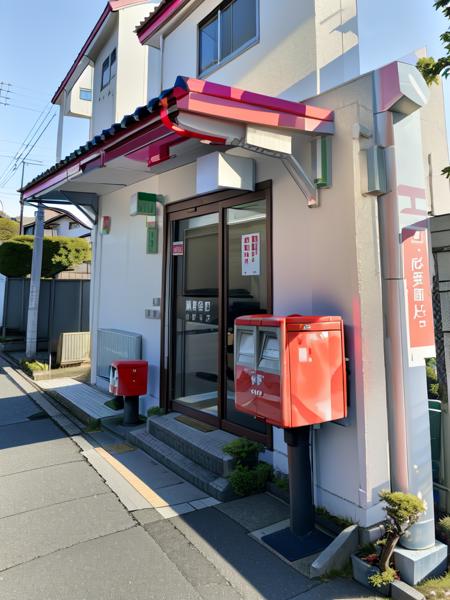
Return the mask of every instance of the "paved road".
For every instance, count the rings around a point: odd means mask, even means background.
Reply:
[[[338,581],[322,584],[308,580],[268,552],[248,536],[247,531],[226,508],[209,508],[171,519],[165,519],[153,508],[129,511],[86,459],[78,445],[25,394],[5,372],[0,362],[0,600],[236,600],[242,599],[291,600],[319,600],[372,598],[352,582]]]

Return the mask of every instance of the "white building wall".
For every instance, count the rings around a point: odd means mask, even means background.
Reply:
[[[92,118],[92,101],[84,100],[80,98],[80,93],[81,89],[92,90],[93,78],[93,66],[88,66],[85,70],[72,89],[67,97],[66,110],[65,114],[69,116],[75,116],[87,118]]]
[[[150,3],[143,5],[138,5],[119,11],[119,20],[117,46],[117,84],[114,122],[120,122],[124,115],[132,113],[137,107],[145,104],[147,100],[147,92],[148,52],[147,47],[141,45],[138,38],[134,32],[136,25],[148,15],[155,3]]]
[[[350,397],[349,416],[343,424],[327,423],[314,432],[314,460],[316,504],[326,506],[332,513],[346,516],[365,525],[373,524],[384,517],[377,497],[380,490],[389,487],[389,469],[382,311],[376,199],[362,196],[360,178],[360,139],[351,137],[357,123],[371,129],[371,79],[367,78],[327,95],[316,104],[336,106],[336,134],[333,140],[333,186],[321,193],[321,206],[315,210],[307,208],[305,198],[279,160],[232,150],[255,158],[257,181],[273,180],[273,280],[275,313],[332,314],[342,315],[346,328],[346,348],[350,361]],[[160,321],[145,319],[144,312],[161,293],[162,247],[159,255],[145,255],[145,217],[128,217],[130,195],[138,190],[164,194],[167,203],[195,195],[195,165],[191,164],[103,197],[101,203],[101,214],[112,217],[111,234],[99,237],[102,245],[100,308],[97,327],[117,328],[142,333],[144,342],[143,358],[151,364],[150,395],[141,406],[141,411],[159,401]],[[281,430],[274,429],[274,452],[270,457],[276,468],[287,471],[286,450]]]
[[[81,225],[77,224],[78,226],[70,229],[70,224],[75,222],[68,217],[63,217],[57,221],[57,234],[55,234],[59,236],[72,237],[80,237],[91,233],[91,230]]]
[[[117,23],[109,39],[97,56],[95,61],[93,83],[92,118],[90,136],[92,137],[100,133],[103,129],[108,128],[116,121],[115,117],[116,111],[116,96],[117,76],[111,80],[108,86],[101,90],[102,66],[105,60],[118,45],[118,26]]]
[[[211,81],[293,100],[300,100],[355,76],[359,73],[358,44],[355,0],[322,0],[299,2],[295,0],[283,0],[283,6],[281,10],[278,2],[260,1],[260,41],[204,78]],[[198,77],[197,67],[198,25],[218,4],[217,0],[206,0],[187,17],[174,31],[167,35],[164,43],[163,70],[163,88],[172,86],[177,75]]]

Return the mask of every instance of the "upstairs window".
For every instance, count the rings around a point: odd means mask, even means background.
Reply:
[[[80,91],[79,96],[81,100],[87,101],[91,101],[92,99],[92,90],[90,89],[84,88],[80,88]]]
[[[110,81],[116,76],[117,68],[117,53],[115,48],[108,57],[104,61],[102,66],[101,89],[102,90],[109,85]]]
[[[199,74],[203,75],[218,65],[226,62],[258,41],[259,29],[258,0],[228,0],[223,3],[199,25]]]
[[[102,68],[101,89],[102,90],[109,84],[110,80],[110,60],[109,56],[108,56],[103,63]]]

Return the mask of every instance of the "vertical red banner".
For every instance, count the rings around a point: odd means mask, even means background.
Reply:
[[[434,337],[433,309],[432,304],[430,271],[429,267],[427,231],[422,229],[403,228],[403,249],[404,271],[406,283],[407,303],[409,327],[410,347],[416,348],[433,346],[435,342]]]

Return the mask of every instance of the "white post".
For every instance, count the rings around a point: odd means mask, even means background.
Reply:
[[[65,102],[66,95],[63,91],[63,99],[59,105],[59,117],[57,135],[56,158],[56,162],[59,162],[62,158],[62,150],[63,130],[64,124]]]
[[[27,324],[26,339],[26,357],[29,359],[35,358],[37,347],[38,312],[39,306],[40,280],[41,276],[43,247],[44,223],[44,208],[42,204],[39,204],[35,216],[35,228],[33,250],[31,275],[30,286]]]

